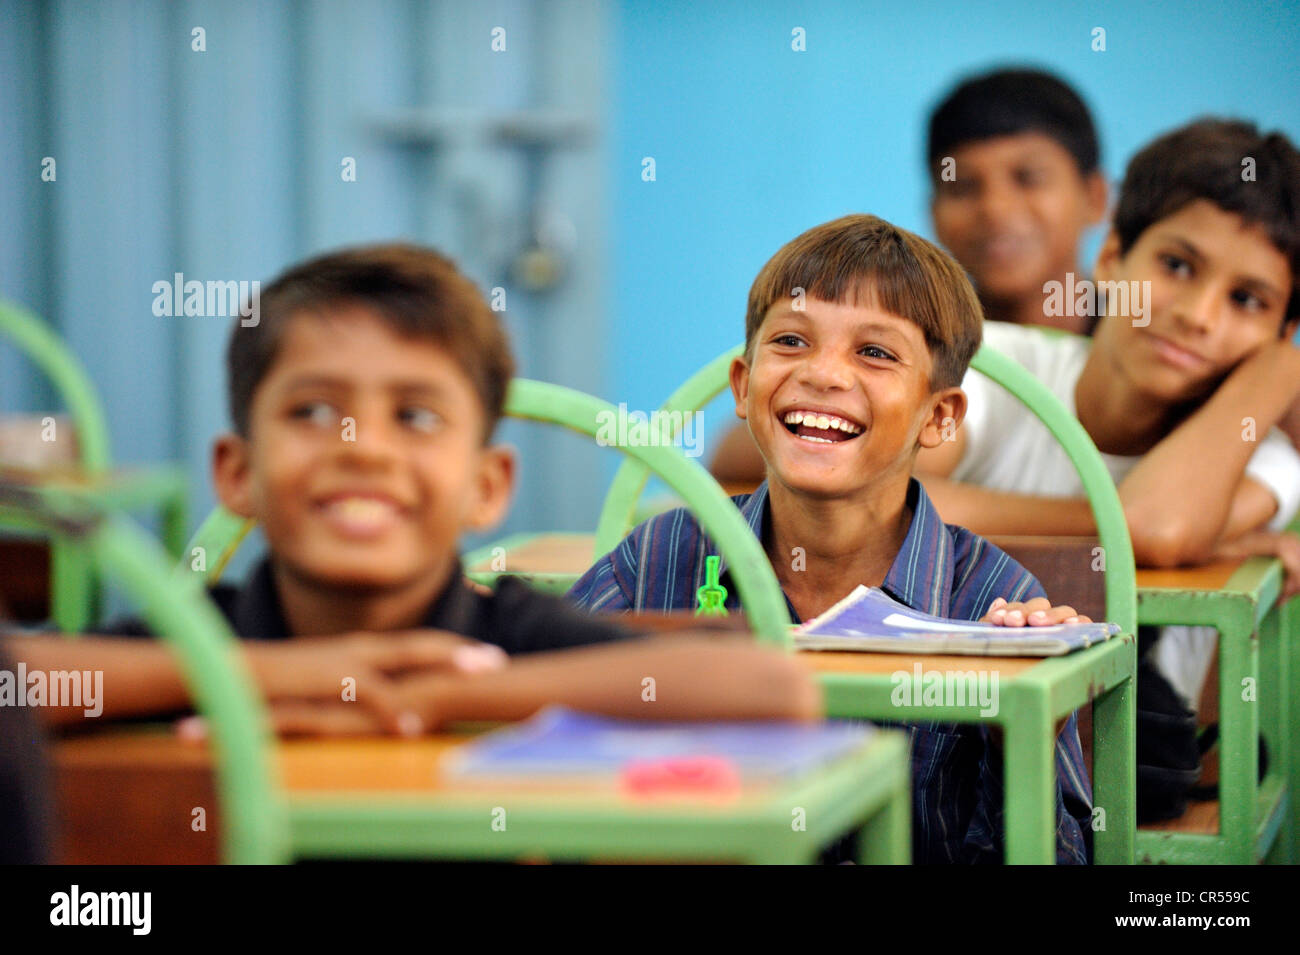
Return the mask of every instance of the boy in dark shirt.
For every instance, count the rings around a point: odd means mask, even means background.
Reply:
[[[479,292],[448,260],[426,249],[397,245],[338,251],[290,269],[265,290],[254,322],[236,325],[226,359],[233,432],[216,440],[213,463],[214,484],[224,507],[261,525],[271,552],[242,589],[220,588],[213,595],[244,644],[245,656],[282,733],[419,732],[454,720],[519,719],[552,701],[617,716],[677,719],[815,718],[821,708],[816,684],[792,659],[740,637],[691,637],[627,640],[627,630],[576,613],[559,601],[507,580],[495,594],[480,592],[465,579],[457,555],[460,534],[492,527],[506,512],[515,470],[510,451],[490,442],[514,370],[504,332]],[[103,669],[105,716],[132,716],[186,708],[189,697],[167,649],[154,643],[101,637],[67,641],[39,637],[14,642],[30,669]],[[342,701],[340,688],[347,677],[356,680],[356,704]],[[80,710],[48,708],[55,721],[80,719]],[[644,677],[656,679],[655,701],[642,699]],[[564,649],[508,663],[505,655]]]

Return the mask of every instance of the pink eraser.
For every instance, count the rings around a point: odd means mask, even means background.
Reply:
[[[741,791],[741,777],[733,762],[723,757],[700,756],[670,758],[629,762],[624,768],[621,776],[624,791],[632,796],[680,795],[733,796]]]

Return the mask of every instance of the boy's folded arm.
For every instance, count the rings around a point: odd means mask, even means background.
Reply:
[[[1096,527],[1088,501],[1084,498],[1048,497],[996,490],[951,479],[967,450],[967,432],[959,427],[952,438],[935,447],[920,450],[915,461],[914,474],[922,483],[944,522],[962,526],[980,535],[1041,535],[1084,536],[1096,534]]]
[[[1247,473],[1242,479],[1234,492],[1222,533],[1214,547],[1267,527],[1279,508],[1273,490]]]
[[[1231,560],[1260,556],[1277,558],[1282,562],[1284,573],[1283,589],[1279,602],[1284,602],[1300,592],[1300,536],[1284,531],[1256,530],[1229,540],[1222,541],[1216,548],[1214,555],[1217,559]]]
[[[751,637],[688,636],[678,634],[670,638],[648,638],[598,646],[534,654],[514,659],[504,670],[472,676],[430,674],[403,680],[409,706],[430,728],[460,721],[524,719],[551,703],[610,716],[649,720],[770,719],[814,720],[823,715],[820,688],[805,666],[790,654],[756,645]]]
[[[338,708],[349,699],[344,691],[351,685],[357,704],[381,730],[404,733],[402,698],[395,679],[404,674],[435,671],[480,672],[505,666],[506,658],[499,648],[446,632],[420,630],[407,632],[363,633],[281,641],[243,641],[238,645],[249,674],[269,703],[290,700]],[[54,636],[18,637],[11,642],[11,654],[31,671],[98,671],[103,673],[100,719],[118,719],[172,714],[194,706],[171,647],[155,640],[84,635],[72,640]],[[44,706],[45,718],[54,727],[80,723],[86,717],[83,706]]]
[[[1300,449],[1300,399],[1297,399],[1279,421],[1278,426],[1289,439],[1295,448]]]
[[[1219,541],[1263,524],[1273,515],[1252,485],[1244,482],[1246,468],[1259,443],[1295,401],[1300,384],[1300,350],[1282,341],[1263,347],[1240,363],[1202,406],[1146,453],[1118,486],[1139,565],[1171,566],[1200,563],[1210,559]]]
[[[11,656],[25,665],[27,671],[96,671],[103,674],[100,718],[108,720],[173,713],[190,707],[190,697],[170,651],[165,645],[149,640],[86,635],[71,639],[52,635],[14,636],[7,643]],[[52,726],[69,726],[85,720],[85,706],[40,706],[44,720]]]
[[[1087,498],[1048,497],[995,490],[923,473],[916,473],[944,522],[962,526],[980,535],[1037,535],[1088,536],[1096,533],[1096,524]]]

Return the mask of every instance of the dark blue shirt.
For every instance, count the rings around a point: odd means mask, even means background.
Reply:
[[[985,724],[906,724],[911,740],[914,813],[914,862],[1001,862],[1003,842],[1003,762]],[[998,596],[1013,602],[1046,596],[1037,580],[1003,551],[964,528],[943,524],[919,481],[912,479],[906,500],[913,517],[907,536],[882,585],[891,596],[918,611],[956,619],[979,620]],[[705,557],[721,553],[686,509],[675,509],[644,522],[583,575],[569,593],[570,600],[592,612],[694,610],[697,589],[705,583]],[[1057,793],[1057,862],[1087,863],[1084,830],[1091,818],[1091,792],[1078,735],[1076,717],[1072,715],[1056,741]],[[761,542],[769,508],[766,482],[752,494],[733,498],[752,531]],[[724,557],[722,581],[728,590],[727,607],[739,609],[737,589],[728,582]]]

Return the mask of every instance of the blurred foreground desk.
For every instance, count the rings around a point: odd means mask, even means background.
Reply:
[[[883,730],[850,755],[794,783],[746,791],[730,801],[710,803],[700,799],[636,800],[612,794],[469,790],[450,785],[439,773],[440,762],[470,735],[442,735],[416,741],[378,739],[283,742],[279,748],[280,772],[287,789],[294,840],[304,858],[355,856],[358,843],[367,847],[366,858],[479,860],[634,861],[812,863],[824,847],[860,827],[859,862],[906,863],[910,857],[910,773],[904,735]],[[55,743],[54,758],[63,840],[61,861],[74,864],[209,863],[217,862],[219,817],[212,784],[211,761],[205,745],[180,741],[167,728],[112,729]],[[196,829],[201,814],[207,829]]]

